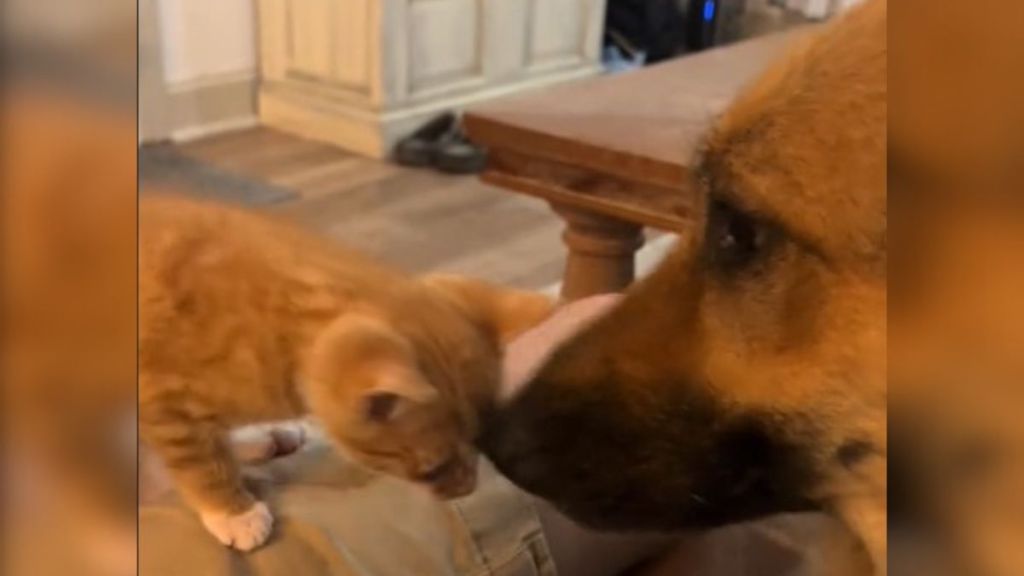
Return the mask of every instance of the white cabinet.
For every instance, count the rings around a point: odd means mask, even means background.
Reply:
[[[266,124],[374,157],[387,156],[395,141],[438,113],[523,89],[590,75],[599,71],[600,40],[604,22],[605,0],[258,0],[262,78],[259,93],[259,117]]]

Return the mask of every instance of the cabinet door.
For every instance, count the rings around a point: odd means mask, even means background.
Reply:
[[[407,72],[407,88],[410,97],[424,96],[482,82],[484,73],[483,66],[483,33],[482,25],[485,9],[491,2],[483,0],[407,0],[406,12]]]
[[[485,24],[485,71],[490,82],[500,82],[522,78],[525,73],[528,60],[527,43],[529,38],[530,18],[531,10],[534,0],[494,0],[486,3]]]
[[[604,19],[605,0],[390,0],[394,15],[386,26],[389,45],[383,49],[390,54],[388,92],[396,95],[398,100],[417,101],[474,90],[496,88],[500,85],[555,71],[590,66],[597,62]]]
[[[527,27],[528,31],[525,67],[534,73],[552,69],[576,66],[597,61],[604,20],[605,4],[604,0],[530,0]]]
[[[261,67],[265,81],[297,82],[312,90],[322,90],[338,96],[370,101],[376,100],[376,44],[379,34],[379,26],[373,0],[261,0],[259,17],[261,38]]]

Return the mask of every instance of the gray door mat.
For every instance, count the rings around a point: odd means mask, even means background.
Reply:
[[[184,154],[171,143],[160,143],[139,146],[138,171],[141,185],[139,190],[145,190],[155,185],[173,188],[179,192],[210,200],[254,206],[272,205],[295,199],[299,196],[289,189],[260,181],[204,163]]]

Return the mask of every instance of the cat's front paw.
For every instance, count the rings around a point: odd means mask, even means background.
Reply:
[[[249,551],[263,544],[270,535],[273,524],[273,517],[265,503],[258,501],[246,511],[235,515],[231,515],[218,512],[204,512],[200,514],[203,523],[208,530],[223,544],[242,551]]]
[[[300,423],[294,422],[283,424],[252,426],[233,431],[231,444],[234,455],[240,462],[248,464],[260,464],[276,458],[286,456],[301,449],[306,440],[306,428]]]

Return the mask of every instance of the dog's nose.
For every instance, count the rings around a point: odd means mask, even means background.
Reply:
[[[499,411],[494,411],[489,414],[483,426],[477,441],[478,448],[496,465],[507,460],[508,446],[506,417]]]
[[[498,413],[493,420],[486,425],[480,439],[480,449],[503,475],[523,489],[536,493],[541,487],[549,468],[544,462],[537,435],[529,423],[518,418],[511,412]]]

